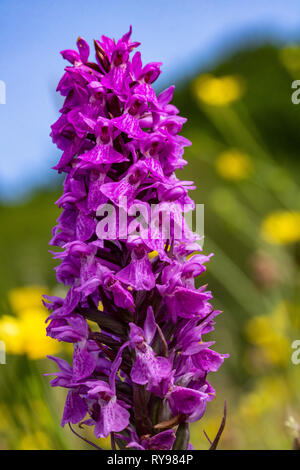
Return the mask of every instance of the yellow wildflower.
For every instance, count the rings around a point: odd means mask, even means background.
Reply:
[[[259,347],[263,355],[263,359],[272,364],[279,365],[284,365],[289,361],[290,355],[290,342],[285,333],[287,327],[286,320],[286,308],[284,304],[280,304],[272,314],[257,316],[251,319],[246,326],[246,334],[249,341],[253,344]]]
[[[26,309],[28,310],[23,310],[19,318],[7,315],[0,318],[0,338],[5,344],[6,352],[13,354],[26,354],[32,359],[44,358],[49,354],[55,354],[59,349],[59,344],[50,338],[46,336],[45,327],[45,313],[43,309]]]
[[[300,240],[300,211],[289,211],[279,210],[271,213],[265,218],[262,224],[261,234],[263,238],[270,243],[279,245],[284,244],[289,244]]]
[[[275,377],[268,377],[262,380],[252,392],[243,397],[240,404],[239,412],[242,418],[243,418],[247,421],[250,419],[255,420],[264,413],[274,409],[278,406],[282,406],[288,398],[289,394],[288,388],[283,378]]]
[[[8,295],[11,306],[13,310],[17,313],[24,309],[33,308],[40,308],[42,305],[42,296],[47,292],[47,288],[40,286],[26,286],[11,290]]]
[[[44,358],[49,354],[55,354],[59,349],[59,343],[46,336],[45,326],[46,312],[42,305],[42,295],[47,291],[45,288],[36,286],[30,286],[14,289],[8,293],[9,299],[12,307],[17,316],[5,315],[0,318],[0,338],[5,344],[6,352],[12,354],[26,354],[32,359]]]
[[[44,309],[31,309],[22,310],[20,317],[20,324],[22,335],[22,340],[25,353],[32,359],[44,358],[48,355],[56,354],[59,349],[59,343],[46,335],[45,326],[45,319],[46,317]]]
[[[215,163],[215,167],[217,172],[222,178],[233,181],[239,181],[245,179],[250,176],[253,169],[252,161],[248,155],[236,149],[230,149],[221,153],[217,158]]]
[[[279,51],[279,57],[284,66],[289,70],[293,72],[296,72],[300,70],[300,50],[299,46],[295,45],[294,46],[290,46],[282,49]]]
[[[203,74],[196,78],[193,84],[193,90],[195,95],[198,99],[206,104],[216,106],[226,106],[240,98],[242,95],[244,90],[244,86],[241,78],[237,76],[231,75],[220,77],[216,77],[210,74]]]
[[[5,315],[0,318],[0,339],[5,343],[5,349],[7,353],[18,354],[22,354],[23,352],[22,332],[21,331],[20,322],[14,317],[9,315]]]

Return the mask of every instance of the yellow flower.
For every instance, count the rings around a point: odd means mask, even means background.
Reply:
[[[34,309],[30,308],[22,311],[20,315],[20,325],[22,333],[22,337],[24,352],[32,359],[44,358],[48,355],[51,355],[57,353],[59,349],[59,343],[46,335],[45,326],[45,319],[46,317],[44,309]]]
[[[9,315],[5,315],[0,318],[0,340],[4,342],[5,346],[6,353],[19,354],[23,354],[23,349],[22,334],[19,321],[14,317]]]
[[[269,363],[276,365],[284,365],[289,361],[290,355],[290,342],[286,336],[285,332],[287,328],[286,316],[287,314],[286,308],[284,304],[280,304],[272,314],[257,316],[251,319],[246,326],[246,334],[249,341],[253,344],[259,347],[263,355],[263,358]]]
[[[299,46],[295,45],[296,46],[292,46],[284,48],[279,51],[279,56],[282,62],[287,69],[293,72],[296,72],[300,70],[300,50]]]
[[[262,380],[252,392],[243,397],[240,404],[239,412],[242,418],[243,418],[247,421],[250,419],[255,420],[264,413],[274,409],[275,407],[280,406],[288,399],[289,393],[288,388],[283,378],[275,377],[268,377]]]
[[[42,296],[47,292],[47,288],[40,286],[26,286],[11,290],[8,295],[9,299],[11,305],[13,310],[17,313],[24,309],[33,308],[40,308],[42,305]]]
[[[231,75],[220,77],[215,77],[210,74],[203,74],[196,78],[193,84],[193,90],[196,97],[201,101],[207,104],[215,106],[226,106],[240,98],[242,95],[244,90],[244,86],[240,77]]]
[[[13,354],[26,354],[32,359],[44,358],[49,354],[55,354],[59,349],[59,344],[52,339],[46,336],[45,325],[45,313],[43,309],[28,309],[22,311],[19,318],[7,315],[0,318],[0,338],[5,344],[6,352]]]
[[[266,217],[262,224],[261,234],[263,238],[270,243],[279,245],[284,244],[289,244],[300,240],[300,212],[294,211],[287,211],[279,210],[271,213]]]
[[[10,291],[9,296],[10,303],[17,316],[5,315],[0,318],[0,339],[4,341],[6,352],[13,354],[26,354],[32,359],[44,358],[49,354],[55,354],[60,348],[59,343],[46,336],[45,324],[46,312],[42,305],[42,295],[47,291],[44,287],[30,286],[16,289]]]
[[[246,334],[248,339],[252,344],[256,344],[258,345],[262,344],[272,338],[271,327],[271,320],[266,316],[257,316],[249,320],[246,326]]]
[[[249,156],[236,149],[229,149],[229,150],[222,152],[217,158],[215,163],[216,171],[222,178],[233,181],[237,181],[245,179],[250,176],[253,169],[252,161]]]

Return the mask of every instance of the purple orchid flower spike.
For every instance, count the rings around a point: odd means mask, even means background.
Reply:
[[[95,42],[95,61],[90,56],[90,47],[82,37],[77,40],[77,50],[64,50],[61,54],[68,63],[57,89],[65,99],[59,119],[52,126],[51,137],[63,154],[55,169],[65,175],[63,194],[57,202],[62,212],[52,233],[51,245],[59,247],[60,251],[52,254],[61,263],[56,268],[57,281],[68,288],[65,298],[45,296],[44,304],[49,311],[47,334],[56,340],[74,345],[72,366],[62,359],[50,357],[60,368],[50,385],[66,388],[67,394],[61,425],[71,424],[92,426],[97,439],[112,435],[112,444],[120,449],[158,450],[192,449],[189,439],[189,424],[202,418],[208,404],[215,396],[215,392],[207,380],[208,373],[217,371],[227,356],[211,350],[214,341],[204,341],[205,335],[213,330],[215,318],[220,312],[213,309],[211,292],[204,286],[195,287],[195,279],[205,271],[211,255],[203,255],[194,235],[188,227],[183,214],[195,207],[188,191],[195,189],[193,182],[179,180],[175,173],[188,163],[183,159],[184,148],[192,143],[179,134],[186,119],[179,116],[179,111],[172,103],[174,85],[157,95],[151,86],[161,73],[161,63],[143,64],[140,52],[132,52],[140,43],[131,41],[131,29],[118,42],[105,36]],[[107,218],[108,206],[114,216],[109,223]],[[165,221],[170,216],[170,229],[165,231]]]

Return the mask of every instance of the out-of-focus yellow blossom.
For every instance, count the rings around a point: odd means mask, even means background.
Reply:
[[[44,309],[35,309],[31,308],[22,311],[20,315],[20,324],[24,348],[24,352],[32,359],[44,358],[48,355],[55,354],[59,349],[59,343],[46,335],[45,326],[45,319],[46,317]]]
[[[279,51],[279,56],[281,61],[287,69],[293,72],[296,72],[300,70],[300,47],[296,45],[284,48]]]
[[[55,354],[59,349],[59,344],[52,339],[46,336],[45,327],[45,311],[42,309],[30,309],[26,310],[23,310],[18,318],[6,315],[0,318],[0,337],[2,341],[4,341],[7,353],[16,354],[26,354],[32,359],[44,358],[48,355]]]
[[[253,170],[253,164],[251,158],[246,154],[242,152],[237,149],[230,149],[220,153],[215,162],[215,167],[218,174],[223,178],[227,180],[235,181],[239,181],[248,178],[251,174]]]
[[[254,390],[242,398],[239,408],[239,415],[247,421],[254,421],[264,413],[273,410],[277,407],[282,407],[289,397],[289,389],[283,377],[267,377],[259,382],[255,390]]]
[[[270,243],[280,245],[285,244],[289,244],[300,240],[300,212],[296,211],[289,211],[279,210],[271,213],[265,218],[262,224],[261,233],[263,238]]]
[[[14,354],[22,354],[24,349],[23,344],[22,338],[22,334],[19,319],[9,315],[5,315],[0,318],[0,340],[4,341],[5,347],[6,352]]]
[[[4,341],[7,353],[16,354],[26,354],[32,359],[45,358],[47,355],[56,354],[60,347],[58,342],[46,336],[45,326],[46,312],[42,305],[41,301],[43,293],[47,290],[41,287],[25,287],[12,290],[9,294],[9,299],[16,316],[5,315],[0,318],[0,339]]]
[[[272,314],[259,316],[253,318],[246,324],[246,334],[249,341],[260,348],[265,360],[270,363],[276,365],[284,365],[289,361],[290,355],[290,342],[285,333],[287,326],[287,312],[284,304],[280,304],[278,307]]]
[[[242,80],[239,76],[229,75],[220,77],[216,77],[210,74],[203,74],[196,78],[193,84],[193,91],[198,100],[210,105],[217,106],[226,106],[240,98],[244,91],[244,85]]]
[[[30,434],[23,435],[18,446],[19,450],[49,450],[51,449],[51,445],[48,438],[46,434],[40,431],[37,431],[37,432]]]
[[[34,308],[41,308],[42,304],[42,296],[49,290],[45,287],[41,286],[26,286],[14,289],[13,289],[8,293],[8,297],[13,311],[17,313],[22,311],[23,309]]]

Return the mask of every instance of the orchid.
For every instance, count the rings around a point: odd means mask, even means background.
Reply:
[[[205,286],[195,287],[195,279],[205,271],[211,256],[204,256],[194,234],[187,228],[181,211],[190,210],[195,206],[187,191],[196,188],[191,181],[180,181],[174,173],[188,163],[183,159],[184,147],[192,143],[178,134],[186,120],[178,115],[178,109],[171,103],[174,87],[170,87],[157,96],[151,85],[159,77],[161,64],[155,62],[143,66],[140,52],[130,56],[139,43],[131,41],[131,29],[117,42],[105,36],[95,42],[95,62],[89,60],[90,48],[81,37],[77,42],[78,51],[66,50],[61,54],[69,63],[57,89],[65,98],[60,117],[52,127],[52,139],[63,153],[55,169],[65,173],[64,193],[57,203],[62,209],[50,243],[62,249],[53,256],[61,261],[56,270],[57,280],[68,288],[66,298],[46,296],[45,304],[49,311],[47,334],[59,341],[74,343],[73,365],[52,357],[60,369],[50,384],[69,390],[61,422],[93,426],[96,438],[112,436],[112,447],[143,449],[191,449],[189,441],[189,423],[201,419],[215,392],[207,381],[208,372],[217,371],[227,354],[219,354],[211,349],[213,342],[204,342],[202,337],[213,330],[215,317],[220,313],[211,306],[212,293]],[[138,206],[140,212],[150,213],[153,206],[158,223],[149,231],[145,224],[134,221],[134,208]],[[119,230],[114,238],[100,235],[106,224],[105,209],[108,203],[115,214],[112,225]],[[162,234],[159,213],[164,215],[169,208],[175,208],[172,214],[173,227]],[[175,230],[184,227],[181,238],[175,237]]]

